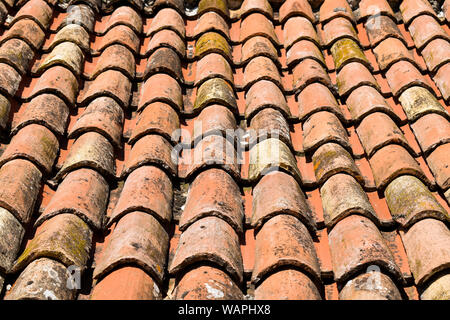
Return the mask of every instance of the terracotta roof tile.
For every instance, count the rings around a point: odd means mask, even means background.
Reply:
[[[303,148],[305,152],[312,152],[325,143],[333,142],[339,144],[346,149],[350,149],[350,144],[347,133],[339,120],[334,114],[327,111],[322,111],[312,114],[303,124]]]
[[[348,19],[353,22],[355,18],[351,9],[347,1],[343,0],[325,0],[323,4],[321,5],[319,13],[320,15],[320,22],[323,24],[329,21],[338,17],[344,17]]]
[[[87,83],[83,93],[79,97],[78,102],[83,105],[87,104],[91,101],[100,96],[108,96],[112,98],[118,102],[123,108],[127,107],[130,96],[131,84],[130,80],[122,73],[118,71],[114,70],[106,70],[98,76],[91,82]]]
[[[105,32],[117,25],[125,25],[131,28],[136,34],[141,34],[143,26],[142,25],[142,21],[141,17],[138,12],[134,9],[128,6],[122,6],[113,11],[113,12],[107,22],[106,29],[102,31]]]
[[[388,185],[395,178],[403,174],[411,174],[421,179],[428,184],[429,182],[416,160],[409,154],[407,150],[400,146],[395,144],[390,144],[380,149],[374,154],[370,160],[370,164],[373,171],[376,184],[378,188],[382,189]]]
[[[357,133],[368,156],[371,157],[376,151],[389,144],[398,144],[403,146],[411,152],[415,152],[411,148],[403,134],[396,124],[386,113],[377,112],[369,115],[363,119],[357,128]]]
[[[313,281],[308,276],[301,272],[293,269],[288,269],[286,270],[282,270],[267,277],[255,290],[255,299],[260,300],[321,300],[322,298],[320,293]]]
[[[212,31],[220,33],[223,36],[229,39],[230,38],[230,34],[228,25],[224,18],[216,12],[211,11],[207,12],[200,16],[194,29],[193,34],[196,38],[207,32]]]
[[[170,105],[160,102],[156,102],[147,105],[140,114],[133,129],[130,137],[128,143],[133,144],[139,139],[148,134],[153,133],[158,133],[168,140],[174,143],[177,141],[172,137],[172,133],[180,127],[178,114],[176,112]]]
[[[73,106],[75,102],[76,97],[78,93],[78,81],[72,72],[66,68],[58,65],[53,67],[46,70],[40,77],[35,84],[31,92],[27,98],[29,99],[37,96],[42,93],[52,93],[56,95],[65,101],[68,105]]]
[[[226,18],[230,17],[229,16],[229,11],[226,0],[200,0],[198,4],[198,14],[200,15],[206,12],[210,11],[214,11],[219,13],[225,17]]]
[[[336,70],[338,72],[347,64],[353,62],[359,62],[365,65],[369,68],[372,68],[368,60],[356,42],[347,38],[336,41],[331,48],[331,53],[332,53]]]
[[[270,58],[259,56],[252,59],[246,66],[244,72],[244,88],[247,89],[256,82],[260,80],[269,80],[273,82],[281,88],[282,86],[281,77],[279,72],[276,66]]]
[[[172,182],[164,171],[154,166],[141,166],[129,174],[124,185],[119,199],[114,209],[109,218],[108,225],[110,225],[128,213],[134,211],[142,211],[153,215],[164,224],[168,224],[172,218],[171,206],[172,198]],[[140,189],[140,193],[135,191]]]
[[[212,104],[220,104],[225,106],[231,109],[231,111],[236,112],[237,107],[236,100],[232,87],[224,79],[220,78],[212,78],[202,83],[199,87],[197,91],[197,95],[195,100],[194,109],[197,112],[199,112],[209,105]]]
[[[64,265],[55,260],[47,258],[40,258],[31,262],[20,275],[9,293],[4,300],[36,299],[41,300],[73,300],[77,292],[68,288],[66,284],[69,280],[69,273]],[[53,281],[57,276],[60,281]]]
[[[407,25],[416,17],[420,15],[429,15],[433,17],[436,15],[430,3],[424,0],[405,0],[401,3],[399,8],[404,20]]]
[[[316,281],[320,276],[320,268],[312,239],[306,228],[295,216],[282,214],[277,215],[266,222],[256,235],[255,252],[255,264],[252,276],[252,280],[256,285],[264,278],[278,269],[289,267],[299,269],[305,272]]]
[[[263,15],[259,13],[253,13],[242,20],[241,29],[240,42],[244,43],[246,41],[250,38],[259,35],[267,38],[272,41],[275,46],[279,46],[279,41],[274,29],[272,22],[268,18]]]
[[[268,138],[254,145],[250,150],[250,156],[249,179],[253,181],[259,180],[264,174],[271,170],[278,168],[285,170],[301,183],[301,174],[297,166],[296,161],[288,146],[283,142],[275,138]]]
[[[424,219],[415,224],[402,236],[409,262],[416,284],[421,285],[437,272],[446,268],[450,262],[449,252],[448,247],[441,244],[446,242],[450,236],[450,232],[444,223],[434,219]]]
[[[337,41],[344,38],[354,39],[355,41],[359,40],[355,29],[352,23],[346,18],[339,17],[330,21],[323,25],[323,30],[319,29],[319,34],[322,40],[322,44],[328,47],[332,45]]]
[[[412,54],[407,48],[403,42],[398,39],[393,37],[389,37],[378,44],[373,50],[381,70],[385,71],[389,69],[392,65],[399,61],[403,60],[408,61],[417,66],[417,63],[414,58]]]
[[[306,18],[302,16],[296,16],[288,19],[285,23],[283,27],[284,41],[284,47],[288,50],[295,42],[303,39],[312,41],[319,45],[319,39],[317,35],[316,31],[312,23]]]
[[[42,0],[31,0],[26,3],[16,14],[13,20],[11,21],[10,26],[12,26],[16,22],[22,19],[27,19],[25,18],[31,19],[38,23],[43,30],[45,30],[48,28],[52,14],[52,10],[50,6],[46,2]]]
[[[395,17],[395,15],[391,7],[388,2],[389,1],[383,0],[363,0],[359,3],[360,17],[361,18],[369,18],[367,17],[378,15],[376,14],[382,15],[386,15],[391,17]]]
[[[187,155],[182,154],[183,158],[179,160],[180,162],[187,161],[188,167],[185,173],[185,178],[190,179],[201,170],[212,167],[218,167],[222,168],[232,176],[237,179],[240,177],[240,169],[238,161],[238,155],[234,147],[233,143],[224,137],[216,135],[211,135],[205,137],[196,144],[193,150],[188,150]]]
[[[184,56],[186,51],[185,44],[178,34],[173,31],[168,29],[165,29],[158,32],[152,36],[150,41],[149,41],[146,54],[151,54],[155,50],[160,47],[169,47],[173,49],[182,57]]]
[[[8,64],[15,68],[19,72],[23,75],[29,67],[32,60],[34,56],[34,52],[32,48],[24,41],[20,39],[16,38],[11,39],[6,41],[0,46],[0,62]]]
[[[15,218],[16,217],[7,210],[1,207],[0,212],[0,227],[1,225],[0,234],[1,238],[0,243],[1,252],[0,257],[0,271],[5,274],[10,270],[18,254],[20,249],[20,245],[24,235],[25,231],[24,227],[21,225],[20,221]]]
[[[46,127],[54,133],[61,136],[64,135],[66,127],[67,120],[69,113],[69,109],[64,101],[55,95],[51,94],[40,94],[33,99],[27,104],[23,105],[21,114],[13,124],[13,127],[10,134],[14,135],[17,134],[20,129],[31,124],[39,124]]]
[[[317,149],[312,156],[312,160],[313,162],[315,175],[319,184],[323,183],[331,176],[338,173],[345,173],[349,174],[362,183],[364,181],[360,171],[350,153],[344,149],[341,145],[334,143],[326,143]]]
[[[445,300],[449,299],[448,291],[447,289],[449,284],[450,276],[448,275],[443,275],[429,285],[422,293],[420,297],[421,300]]]
[[[71,42],[62,42],[54,47],[49,55],[47,55],[44,59],[34,71],[39,74],[55,65],[61,65],[65,67],[71,71],[74,75],[79,76],[83,62],[83,53],[79,47],[75,44]]]
[[[430,113],[419,118],[415,123],[411,124],[411,127],[414,133],[423,152],[426,154],[428,154],[438,146],[450,142],[450,125],[449,121],[440,115],[435,113]]]
[[[92,101],[78,119],[74,126],[70,130],[68,136],[70,138],[75,138],[86,132],[93,131],[97,132],[105,136],[111,143],[117,147],[121,147],[121,141],[122,127],[124,119],[124,114],[122,109],[116,101],[111,98],[103,96]]]
[[[224,272],[217,268],[206,266],[202,266],[186,272],[186,273],[177,284],[175,289],[174,298],[178,300],[186,299],[187,300],[239,300],[243,299],[243,295],[238,285]]]
[[[158,11],[158,12],[153,19],[149,29],[147,32],[147,36],[151,36],[157,32],[164,29],[168,29],[173,31],[177,33],[180,37],[185,38],[185,29],[183,20],[180,14],[176,10],[169,8],[165,8]]]
[[[218,53],[223,55],[227,59],[231,61],[232,59],[231,49],[226,39],[221,34],[214,32],[210,31],[201,35],[197,41],[195,47],[195,56],[199,59],[207,54],[212,53]]]
[[[120,266],[136,265],[149,273],[157,283],[161,283],[164,277],[164,273],[166,261],[166,254],[168,247],[168,234],[157,220],[152,216],[144,212],[135,211],[129,213],[120,219],[115,226],[111,236],[94,271],[94,279],[99,278]]]
[[[304,59],[308,58],[313,59],[326,66],[323,56],[320,50],[315,43],[307,40],[300,40],[293,45],[287,52],[287,66],[291,66],[298,63]]]
[[[251,145],[262,139],[266,136],[271,137],[275,136],[289,146],[291,145],[291,141],[289,125],[284,117],[282,113],[275,109],[271,108],[265,108],[257,113],[251,120],[250,125],[248,128],[250,131],[250,141],[249,141]]]
[[[62,28],[67,25],[72,24],[80,25],[84,27],[88,33],[94,31],[94,27],[95,21],[94,13],[90,6],[81,4],[80,5],[74,6],[70,10],[68,6],[68,8],[66,17],[64,19],[58,27],[58,32]]]
[[[199,60],[198,59],[196,67],[195,84],[196,86],[200,86],[204,82],[209,79],[216,78],[221,78],[228,81],[231,84],[233,84],[233,72],[231,67],[228,61],[222,55],[215,53],[211,53],[204,56]],[[181,71],[181,65],[180,67],[180,73]]]
[[[431,92],[425,88],[417,86],[412,87],[407,89],[400,95],[399,100],[407,116],[409,121],[415,121],[420,117],[426,114],[431,113],[437,113],[443,115],[444,117],[448,117],[448,113]]]
[[[287,0],[289,1],[284,1],[279,10],[279,20],[281,23],[285,23],[287,19],[293,16],[302,16],[306,18],[311,22],[315,22],[315,18],[313,12],[309,3],[309,1],[303,0]]]
[[[395,22],[392,18],[385,16],[376,16],[369,19],[365,25],[367,33],[371,46],[374,47],[378,45],[382,41],[390,37],[397,38],[404,41],[401,33]]]
[[[434,73],[443,65],[450,62],[450,41],[438,38],[438,39],[433,40],[426,45],[422,52],[425,61],[430,72]]]
[[[339,282],[345,281],[353,274],[359,270],[364,269],[371,265],[376,265],[383,269],[397,279],[401,277],[399,268],[395,263],[391,252],[378,229],[371,221],[364,217],[352,215],[337,223],[335,227],[331,230],[329,237],[333,266],[335,280]]]
[[[344,119],[344,116],[336,100],[331,91],[327,87],[320,83],[312,83],[304,88],[297,97],[299,108],[299,118],[303,120],[310,116],[312,114],[316,112],[323,111],[333,112],[340,120]]]
[[[23,19],[16,22],[8,31],[4,33],[0,41],[3,44],[6,40],[15,38],[20,39],[24,41],[35,50],[39,48],[43,43],[45,35],[44,31],[41,28],[34,20],[28,19]]]
[[[347,283],[339,293],[339,299],[342,300],[402,300],[402,297],[397,287],[390,277],[378,271],[373,271],[362,274],[347,282]],[[377,281],[377,286],[374,290],[372,285],[374,280]]]
[[[96,284],[91,295],[91,300],[154,300],[161,299],[161,292],[158,286],[151,277],[142,269],[138,267],[128,266],[124,266],[109,273]]]
[[[391,107],[383,97],[380,92],[373,87],[369,86],[361,86],[353,91],[348,97],[346,101],[346,104],[351,114],[354,121],[359,122],[365,117],[375,112],[383,112],[385,113],[395,120],[397,116],[394,111]]]
[[[104,216],[108,200],[109,188],[108,184],[104,178],[96,171],[89,169],[79,169],[68,174],[67,176],[59,186],[56,192],[42,214],[36,221],[35,226],[39,226],[45,221],[56,215],[66,213],[72,213],[76,215],[88,224],[94,229],[100,230],[103,228]]]
[[[399,61],[391,66],[386,73],[386,77],[390,87],[394,96],[398,96],[402,94],[405,90],[415,85],[430,88],[430,85],[425,78],[414,65],[407,61]]]
[[[12,272],[16,272],[25,268],[28,264],[37,259],[42,258],[48,258],[53,259],[62,263],[67,267],[74,265],[83,269],[88,259],[92,243],[92,229],[74,214],[59,214],[45,221],[37,230],[35,235],[28,243],[25,249],[18,258],[13,268]]]
[[[152,76],[146,80],[141,89],[139,104],[138,110],[141,110],[149,104],[155,102],[162,102],[167,103],[179,110],[182,108],[182,98],[181,89],[179,85],[175,79],[170,76],[166,74],[161,74],[159,73]]]
[[[97,61],[96,66],[94,70],[90,75],[91,78],[96,78],[102,73],[107,70],[117,70],[122,72],[126,77],[133,78],[135,74],[135,60],[131,51],[127,48],[123,46],[118,44],[113,44],[115,45],[108,46],[101,54]]]
[[[325,224],[330,228],[332,227],[341,220],[348,216],[356,214],[364,216],[372,220],[377,224],[379,223],[377,215],[370,202],[368,197],[359,183],[351,176],[347,174],[343,174],[339,173],[332,176],[323,184],[320,190],[324,212],[324,216]]]
[[[449,79],[450,63],[448,63],[439,68],[439,69],[436,74],[433,78],[443,97],[448,104],[450,101],[450,92]]]
[[[137,141],[133,146],[129,154],[129,156],[126,160],[124,168],[122,172],[122,177],[129,175],[134,170],[144,165],[153,164],[160,167],[171,175],[176,177],[177,169],[171,158],[172,147],[169,141],[159,135],[146,135]]]
[[[296,65],[293,69],[293,85],[295,91],[299,92],[309,85],[309,84],[317,82],[325,85],[326,86],[331,87],[332,85],[330,77],[323,66],[315,60],[311,59],[305,59]]]
[[[4,63],[0,63],[0,92],[1,92],[8,96],[14,96],[19,87],[19,84],[21,80],[21,76],[14,68],[9,65]]]
[[[251,38],[244,43],[242,47],[242,53],[241,62],[246,63],[252,59],[257,56],[264,56],[270,58],[274,62],[279,64],[278,59],[278,54],[277,50],[269,39],[261,36],[256,36]]]
[[[124,46],[136,54],[138,50],[140,40],[136,34],[132,29],[127,26],[123,25],[117,25],[108,31],[101,39],[98,43],[100,44],[95,48],[98,52],[102,51],[109,46],[113,44],[120,44]]]
[[[39,192],[42,174],[36,166],[28,160],[16,159],[5,163],[0,169],[0,182],[7,184],[9,188],[2,188],[0,191],[0,205],[9,211],[23,224],[29,223]]]
[[[388,204],[391,213],[394,219],[406,228],[414,224],[419,220],[431,217],[448,222],[450,218],[448,213],[440,204],[424,184],[420,180],[413,176],[407,175],[403,175],[392,181],[388,186],[385,191],[386,200]]]
[[[31,124],[24,127],[12,138],[10,143],[0,158],[0,166],[14,159],[23,158],[32,162],[45,173],[50,173],[54,162],[56,158],[59,147],[58,141],[54,134],[45,127],[37,124]]]
[[[192,143],[195,144],[199,142],[202,138],[211,135],[220,135],[225,137],[228,139],[233,139],[233,137],[230,137],[230,132],[234,131],[237,128],[235,116],[228,108],[222,105],[218,104],[212,104],[207,107],[201,111],[199,115],[194,121],[194,130],[192,138]],[[196,122],[201,124],[201,128],[195,127]]]
[[[144,79],[154,74],[161,73],[166,73],[174,78],[179,81],[183,80],[182,79],[181,62],[179,57],[173,49],[167,48],[159,48],[152,53],[149,58],[144,74]]]
[[[446,156],[450,149],[450,144],[446,143],[438,147],[432,152],[430,154],[427,158],[427,162],[435,178],[437,183],[441,188],[445,190],[450,187],[450,178],[449,171],[450,169],[448,159]]]
[[[181,234],[177,250],[172,260],[169,265],[169,272],[172,274],[178,273],[191,264],[201,262],[211,262],[218,266],[229,274],[236,282],[241,283],[243,279],[243,269],[241,253],[240,254],[238,236],[229,224],[220,218],[209,216],[197,221],[192,224]]]
[[[68,24],[58,31],[58,33],[54,37],[48,47],[44,46],[47,50],[51,50],[57,45],[63,42],[72,42],[79,46],[84,52],[90,52],[89,41],[89,35],[87,31],[81,26],[77,24]]]
[[[303,192],[298,184],[292,176],[282,172],[271,172],[263,177],[258,183],[253,190],[253,198],[251,224],[258,229],[267,221],[273,217],[280,214],[289,214],[296,217],[311,230],[315,230],[315,223],[313,219],[311,210]],[[284,193],[288,189],[292,191],[289,193]]]
[[[352,62],[347,64],[338,72],[337,77],[337,82],[339,94],[344,97],[348,96],[351,92],[359,87],[364,85],[373,87],[379,90],[379,85],[373,76],[367,68],[362,64],[358,62]]]
[[[409,26],[409,30],[417,48],[421,51],[431,40],[439,38],[449,40],[449,36],[434,18],[426,15],[422,15],[414,19]]]
[[[0,289],[12,285],[1,298],[10,299],[442,299],[448,297],[449,258],[447,252],[450,194],[448,165],[449,113],[448,0],[438,15],[426,0],[406,0],[401,3],[383,0],[346,1],[202,0],[185,8],[184,0],[128,1],[72,0],[61,4],[57,0],[0,1],[0,21],[3,27],[0,42],[0,186]],[[64,284],[75,263],[83,278],[81,290],[53,281],[55,273]]]
[[[181,231],[185,230],[193,223],[205,217],[210,216],[218,217],[229,223],[235,230],[238,234],[242,234],[243,230],[243,219],[244,215],[243,208],[241,201],[241,195],[238,186],[231,176],[224,171],[219,169],[210,169],[198,174],[190,186],[186,201],[186,205],[180,218],[179,226]]]
[[[111,143],[102,135],[93,131],[85,133],[76,139],[71,148],[61,168],[55,177],[58,180],[63,179],[68,173],[81,167],[88,167],[98,171],[106,177],[111,178],[115,176],[114,152]]]
[[[242,19],[246,16],[252,13],[257,12],[264,14],[269,18],[272,19],[273,17],[273,10],[268,0],[244,0],[239,10],[240,12],[240,18]]]
[[[246,107],[245,114],[247,120],[251,119],[254,115],[262,109],[266,107],[277,109],[287,117],[290,115],[290,112],[285,98],[281,90],[274,82],[266,80],[262,80],[255,83],[247,90],[246,99]]]

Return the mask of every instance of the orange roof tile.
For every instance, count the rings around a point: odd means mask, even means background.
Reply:
[[[190,1],[186,8],[184,0],[77,1],[36,0],[26,1],[0,0],[0,291],[3,299],[218,299],[437,299],[450,297],[450,232],[448,227],[450,219],[450,0],[443,1],[441,9],[425,0],[388,1],[384,0],[298,0]],[[65,285],[74,267],[89,278],[80,288]]]

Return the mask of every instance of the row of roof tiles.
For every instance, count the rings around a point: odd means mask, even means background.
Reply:
[[[239,25],[237,43],[229,35],[230,14],[224,1],[200,1],[193,37],[187,39],[180,1],[160,1],[150,12],[156,15],[144,24],[138,9],[142,9],[142,1],[130,1],[131,7],[119,7],[98,27],[93,22],[101,7],[98,1],[87,1],[72,8],[58,26],[49,25],[52,8],[42,0],[32,0],[22,7],[2,38],[0,50],[13,40],[31,48],[25,58],[10,50],[4,59],[5,105],[10,102],[37,49],[45,50],[31,71],[32,81],[22,89],[23,112],[11,131],[13,137],[1,157],[0,179],[11,188],[3,189],[0,198],[5,223],[2,232],[8,235],[1,273],[21,274],[5,298],[60,298],[75,298],[75,290],[49,279],[54,269],[62,279],[70,278],[66,270],[74,265],[85,271],[95,246],[93,278],[96,282],[90,298],[162,298],[167,272],[176,279],[173,298],[243,298],[244,280],[250,272],[256,298],[318,299],[333,296],[338,288],[340,298],[404,298],[411,280],[407,260],[422,299],[448,296],[446,271],[450,260],[445,244],[448,239],[448,206],[441,196],[449,191],[447,167],[448,125],[447,58],[448,30],[423,1],[405,0],[399,8],[414,42],[415,54],[421,52],[432,78],[423,76],[408,49],[412,45],[398,28],[391,9],[385,1],[362,1],[360,5],[361,20],[355,17],[346,1],[325,1],[319,12],[318,36],[313,25],[318,23],[307,1],[286,1],[279,10],[279,26],[267,1],[245,1],[231,26]],[[196,161],[176,167],[172,157],[177,140],[171,133],[184,126],[186,118],[202,120],[204,134],[185,143],[180,159],[201,157]],[[270,135],[254,137],[244,153],[251,160],[249,168],[238,163],[240,148],[224,132],[236,128],[242,119],[251,130],[265,129]],[[174,232],[173,198],[179,177],[191,184]],[[31,218],[45,178],[57,188],[37,220]],[[130,112],[130,98],[137,109],[136,122],[123,149],[122,131]],[[63,147],[66,124],[75,106],[81,107],[78,118],[68,132],[69,143]],[[118,176],[124,181],[120,194],[108,204],[108,195]],[[399,223],[401,240],[394,229],[389,241],[380,229],[385,221],[391,226]],[[142,30],[150,40],[144,56],[138,56]],[[25,230],[37,229],[17,258]],[[253,188],[244,208],[241,192],[243,183]],[[370,288],[374,276],[367,267],[375,266],[381,288]],[[106,225],[111,230],[101,247],[96,240]],[[393,40],[400,49],[395,59],[386,53]],[[138,79],[136,58],[148,59]],[[238,44],[242,44],[241,64],[233,63]],[[359,141],[349,137],[347,126],[354,125]],[[195,67],[195,82],[188,84],[183,80]],[[426,18],[427,28],[414,28],[414,21]],[[388,208],[386,217],[378,204],[384,195]],[[331,273],[336,283],[324,287],[323,282]],[[319,193],[319,205],[313,201],[311,187]],[[95,32],[99,38],[91,44],[86,40]],[[126,156],[121,162],[114,155],[123,150]],[[293,115],[300,115],[300,124],[292,124]],[[136,79],[143,81],[134,96]],[[49,27],[52,35],[44,42],[45,32]],[[360,45],[366,29],[369,41]],[[380,15],[368,17],[375,6]],[[376,53],[370,63],[365,52]],[[300,109],[292,113],[295,99]],[[185,47],[190,67],[186,68]],[[278,56],[284,51],[286,62]]]

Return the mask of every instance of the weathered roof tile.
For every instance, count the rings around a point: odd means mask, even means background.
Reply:
[[[174,294],[174,298],[178,300],[186,299],[187,300],[239,300],[243,299],[243,294],[237,284],[224,272],[217,268],[206,266],[201,266],[186,272],[176,286]]]
[[[406,0],[402,2],[387,0],[346,1],[342,0],[203,0],[186,3],[182,0],[129,1],[71,0],[59,5],[56,0],[0,0],[0,21],[3,27],[0,42],[0,212],[0,289],[6,287],[4,299],[166,299],[445,299],[449,295],[447,274],[450,264],[447,252],[450,194],[448,165],[450,80],[448,0],[438,16],[427,0]],[[82,290],[72,289],[78,269],[82,278]]]
[[[285,268],[288,266],[295,267],[304,271],[316,281],[320,276],[320,269],[312,239],[306,228],[297,218],[290,215],[281,214],[274,217],[267,221],[259,231],[256,236],[255,251],[255,264],[252,276],[252,281],[256,284],[260,282],[266,275],[281,268]]]
[[[165,274],[166,257],[168,246],[168,234],[157,220],[152,216],[144,212],[135,211],[129,213],[120,219],[114,229],[110,238],[94,271],[94,278],[99,278],[121,266],[128,266],[133,265],[138,266],[152,275],[157,282],[161,283]]]
[[[190,265],[199,262],[212,262],[228,273],[237,283],[241,283],[243,279],[243,269],[241,253],[240,254],[238,236],[229,224],[222,219],[211,216],[198,220],[192,224],[181,234],[177,250],[169,266],[169,273],[174,274],[181,272]]]
[[[329,240],[334,272],[334,277],[337,282],[342,282],[347,280],[358,271],[366,268],[371,265],[376,265],[388,272],[398,280],[401,276],[400,271],[396,263],[390,250],[378,229],[371,221],[364,217],[356,215],[352,215],[337,223],[331,231],[329,235]]]
[[[315,230],[315,223],[314,223],[311,210],[303,192],[295,179],[291,176],[283,172],[271,172],[263,177],[258,183],[253,190],[253,198],[251,223],[255,228],[260,229],[262,225],[275,216],[281,214],[289,214],[296,217],[311,230]],[[291,190],[286,194],[285,190]]]
[[[212,216],[218,217],[229,223],[235,229],[238,234],[242,234],[243,230],[243,219],[244,215],[240,191],[238,186],[231,176],[223,170],[211,168],[198,174],[190,186],[183,212],[181,215],[179,225],[181,231],[185,230],[193,223],[205,217]]]

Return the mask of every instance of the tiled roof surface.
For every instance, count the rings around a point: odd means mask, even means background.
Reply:
[[[450,299],[450,215],[450,1],[403,0],[321,1],[216,0],[186,1],[178,0],[80,1],[34,0],[0,0],[0,125],[2,136],[0,164],[0,288],[5,299]]]

